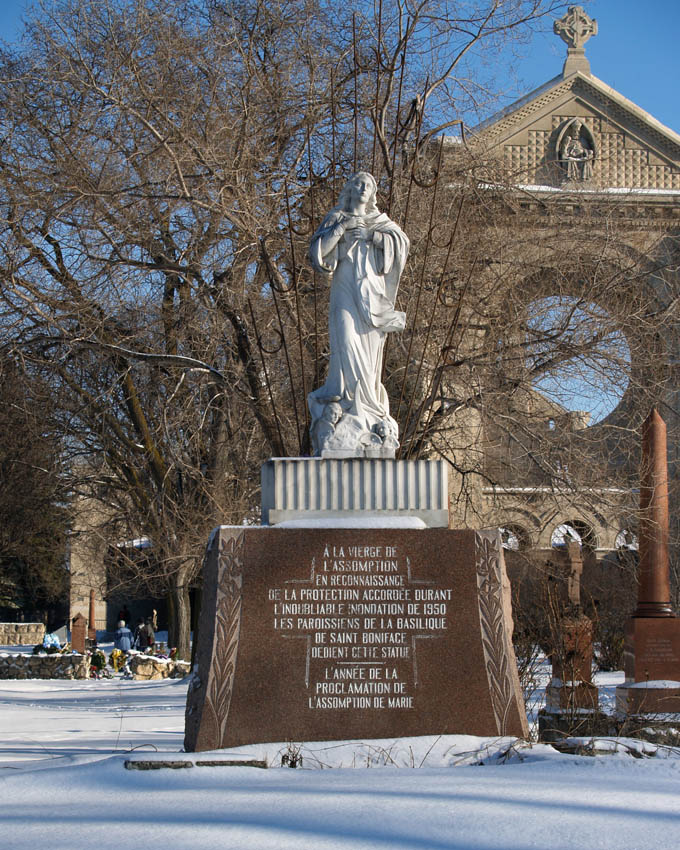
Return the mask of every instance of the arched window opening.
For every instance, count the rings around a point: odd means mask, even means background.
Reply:
[[[527,342],[527,366],[532,376],[532,385],[539,393],[565,410],[577,414],[581,427],[601,421],[618,406],[628,386],[630,374],[631,354],[626,338],[613,316],[598,304],[569,295],[557,295],[537,299],[528,305],[526,326]],[[555,428],[553,419],[548,424],[549,429]]]
[[[617,550],[632,551],[638,551],[639,546],[637,533],[628,528],[625,528],[620,530],[615,539],[615,546]]]
[[[518,525],[513,524],[500,527],[501,538],[503,548],[512,551],[523,551],[531,547],[529,536],[525,529]]]
[[[581,520],[576,519],[563,522],[556,526],[551,535],[551,546],[554,548],[561,548],[570,543],[577,543],[583,548],[590,550],[594,550],[597,546],[595,534],[592,528],[586,523]]]

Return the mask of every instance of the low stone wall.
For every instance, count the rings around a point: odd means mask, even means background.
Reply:
[[[129,668],[133,676],[137,680],[157,680],[167,678],[182,678],[190,673],[190,663],[183,661],[174,661],[170,659],[164,659],[143,655],[134,655],[129,658],[128,663]]]
[[[85,679],[89,678],[89,658],[78,654],[60,654],[14,655],[6,653],[0,653],[0,680],[5,679]]]
[[[34,645],[42,642],[45,634],[45,627],[43,623],[0,623],[0,646]]]

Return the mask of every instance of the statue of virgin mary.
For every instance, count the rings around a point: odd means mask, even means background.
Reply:
[[[329,316],[330,358],[326,383],[308,395],[311,422],[310,431],[315,455],[326,457],[393,457],[398,446],[398,425],[390,415],[387,394],[381,380],[383,352],[386,334],[405,329],[405,313],[394,310],[397,290],[409,249],[409,240],[400,228],[376,207],[377,186],[374,178],[366,172],[358,172],[348,180],[341,192],[336,206],[326,215],[311,241],[310,258],[316,270],[331,277]]]

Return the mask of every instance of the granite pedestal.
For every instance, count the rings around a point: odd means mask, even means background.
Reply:
[[[268,741],[301,741],[397,737],[435,734],[508,735],[527,736],[527,725],[512,646],[509,591],[498,533],[433,529],[297,529],[222,527],[213,534],[206,563],[197,665],[188,695],[185,750],[202,751]]]
[[[625,631],[624,660],[625,684],[616,688],[617,710],[627,715],[680,713],[680,621],[675,617],[641,618],[632,617],[628,620]]]

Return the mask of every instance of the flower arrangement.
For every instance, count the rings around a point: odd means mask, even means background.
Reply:
[[[114,648],[109,657],[109,663],[115,672],[119,672],[126,664],[126,655],[121,649]]]
[[[110,677],[105,668],[106,668],[107,661],[105,653],[99,649],[94,649],[90,655],[90,676],[93,678]]]
[[[42,643],[35,645],[33,649],[33,654],[37,654],[41,653],[52,654],[63,652],[59,639],[57,635],[53,633],[47,633],[44,637]]]

